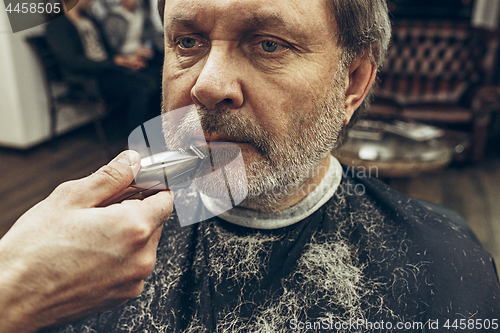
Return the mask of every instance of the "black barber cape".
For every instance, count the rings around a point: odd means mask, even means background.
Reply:
[[[116,309],[96,314],[54,331],[63,332],[343,332],[390,332],[395,331],[418,332],[486,332],[500,330],[500,294],[498,280],[492,259],[473,239],[451,220],[425,207],[418,201],[404,196],[374,179],[350,177],[344,174],[337,192],[325,205],[304,220],[280,229],[260,230],[243,227],[215,218],[190,226],[180,227],[174,213],[165,225],[159,247],[156,268],[146,281],[145,291],[137,298]]]

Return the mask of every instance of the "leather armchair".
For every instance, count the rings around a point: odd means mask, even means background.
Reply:
[[[469,161],[476,162],[481,159],[488,137],[488,127],[491,110],[500,108],[500,100],[494,82],[496,74],[496,62],[499,42],[496,34],[472,28],[468,22],[407,21],[402,20],[393,22],[393,38],[384,65],[379,74],[379,78],[374,93],[375,98],[371,105],[365,112],[365,119],[392,119],[411,120],[435,125],[446,130],[446,136],[451,143],[460,147],[455,156],[455,161]]]

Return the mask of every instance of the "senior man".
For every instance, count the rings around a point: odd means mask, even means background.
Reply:
[[[498,329],[500,290],[491,257],[445,217],[371,179],[345,174],[330,153],[368,94],[388,43],[390,29],[384,0],[169,0],[158,3],[165,25],[164,114],[188,105],[196,106],[178,123],[180,131],[173,133],[165,121],[165,136],[168,146],[187,145],[194,126],[192,119],[198,117],[205,137],[194,137],[195,142],[230,142],[239,146],[246,166],[248,196],[238,207],[201,223],[181,228],[174,212],[162,229],[160,221],[170,214],[172,197],[165,191],[143,200],[129,200],[102,208],[93,207],[126,187],[137,170],[137,155],[120,156],[90,178],[63,185],[46,200],[25,215],[0,242],[0,254],[7,254],[7,259],[0,260],[2,288],[6,296],[0,300],[4,332],[28,332],[53,325],[72,324],[53,329],[60,332],[286,332],[296,330],[358,332],[407,330],[412,332]],[[219,190],[200,188],[199,201],[207,211],[217,211]],[[16,251],[15,243],[28,233],[30,242]],[[153,271],[154,251],[157,245],[157,261]]]

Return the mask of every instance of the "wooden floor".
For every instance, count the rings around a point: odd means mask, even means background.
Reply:
[[[0,238],[8,229],[25,211],[44,198],[61,182],[86,176],[95,171],[109,160],[92,127],[88,126],[59,138],[56,146],[45,144],[26,151],[13,150],[0,148],[0,209]],[[500,149],[498,144],[490,144],[486,156],[478,165],[470,166],[452,167],[437,173],[420,176],[410,181],[407,190],[409,195],[441,204],[456,211],[467,220],[486,250],[496,258],[497,264],[500,263]],[[126,135],[112,129],[113,124],[107,124],[106,130],[110,133],[110,151],[113,156],[126,147]]]

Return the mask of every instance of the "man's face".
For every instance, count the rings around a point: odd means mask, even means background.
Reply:
[[[253,208],[276,204],[277,188],[288,193],[311,176],[311,172],[325,158],[334,146],[344,119],[345,84],[344,69],[340,68],[340,49],[337,44],[335,24],[324,0],[167,0],[165,7],[165,60],[163,74],[163,100],[165,113],[192,104],[196,105],[205,136],[198,140],[235,142],[240,146],[246,164],[250,196],[259,197]],[[167,144],[175,141],[165,127]],[[177,133],[177,141],[189,137],[189,129],[182,139],[183,133]],[[186,116],[184,129],[188,129],[190,120]]]

